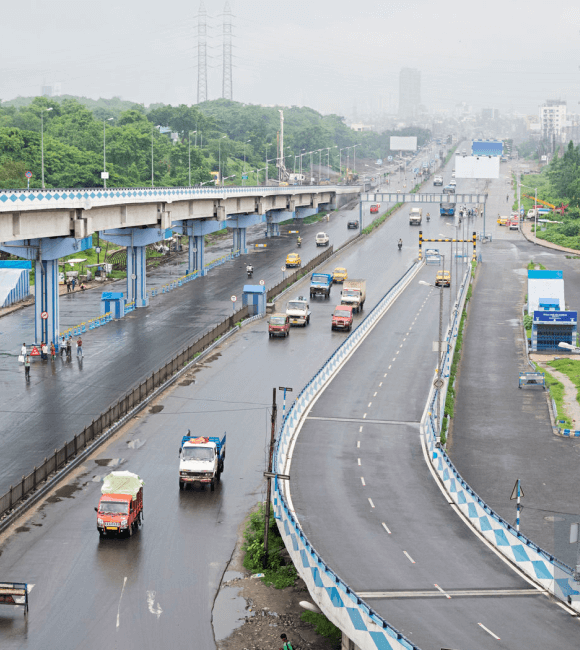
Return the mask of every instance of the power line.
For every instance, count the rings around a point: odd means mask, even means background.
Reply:
[[[197,103],[199,104],[208,100],[207,91],[207,14],[203,0],[201,0],[197,18],[198,18],[198,30],[197,34],[198,40],[198,71],[197,94]]]

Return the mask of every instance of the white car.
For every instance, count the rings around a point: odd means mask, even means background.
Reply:
[[[319,232],[316,236],[316,246],[325,246],[329,245],[329,236],[324,232]]]
[[[449,185],[454,186],[455,188],[456,184],[456,180],[455,179],[451,179],[449,183]]]

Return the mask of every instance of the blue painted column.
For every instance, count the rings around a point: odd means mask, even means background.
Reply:
[[[11,254],[34,262],[35,266],[35,343],[54,343],[58,350],[59,324],[58,259],[71,254],[77,254],[92,247],[92,235],[84,238],[62,237],[55,237],[13,241],[9,243],[0,243],[0,249]],[[48,315],[46,319],[40,318],[43,311]]]
[[[129,246],[127,249],[127,302],[130,303],[134,301],[136,308],[148,307],[149,301],[146,289],[146,246]]]
[[[147,307],[149,303],[146,288],[146,249],[147,245],[169,238],[172,233],[171,229],[165,229],[157,227],[139,228],[130,227],[101,231],[100,238],[126,247],[127,255],[127,303],[135,302],[135,308]]]
[[[240,252],[240,254],[247,254],[248,252],[246,241],[247,228],[239,228],[239,245],[238,249]]]
[[[35,343],[45,342],[49,344],[53,341],[57,346],[59,331],[59,310],[58,259],[35,261]],[[44,312],[48,314],[48,318],[44,319],[40,316]]]
[[[188,236],[188,266],[186,271],[186,275],[192,273],[197,270],[196,261],[196,252],[197,254],[195,237],[191,233]]]
[[[233,229],[232,230],[232,253],[234,253],[239,250],[240,246],[240,228],[235,228]]]
[[[280,232],[279,225],[278,223],[268,222],[267,224],[267,228],[266,237],[270,238],[272,237],[276,237],[280,236]]]
[[[204,235],[195,235],[195,248],[197,249],[196,258],[196,264],[195,268],[199,271],[201,276],[205,276],[209,272],[205,268],[205,244]]]

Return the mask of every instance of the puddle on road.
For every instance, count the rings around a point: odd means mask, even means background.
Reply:
[[[145,445],[146,441],[144,440],[134,439],[136,440],[128,441],[127,443],[128,447],[132,449],[138,449]]]
[[[100,466],[105,467],[116,467],[124,463],[126,459],[118,458],[112,459],[95,459],[95,463]]]
[[[242,590],[242,586],[237,581],[243,577],[241,573],[233,571],[229,571],[224,574],[223,581],[225,583],[233,581],[232,584],[224,584],[220,589],[213,606],[212,615],[212,624],[214,631],[215,640],[220,641],[227,638],[238,628],[242,626],[245,622],[246,617],[253,617],[255,613],[249,611],[249,603],[241,596]]]
[[[54,494],[53,494],[45,500],[49,503],[55,503],[60,502],[64,498],[74,498],[74,493],[82,490],[82,487],[77,484],[66,484],[57,489]]]
[[[164,405],[155,405],[151,407],[149,411],[150,414],[155,414],[160,412],[164,409]]]
[[[16,528],[15,532],[17,533],[28,532],[30,531],[30,528],[26,526],[21,526],[17,528]]]

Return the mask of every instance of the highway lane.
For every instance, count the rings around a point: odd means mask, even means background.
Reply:
[[[498,648],[498,640],[481,627],[480,623],[502,640],[499,647],[516,649],[577,648],[578,623],[543,595],[529,594],[530,584],[519,576],[473,534],[450,507],[428,470],[421,449],[418,427],[424,408],[437,357],[433,350],[438,328],[438,292],[417,284],[419,280],[433,281],[434,269],[425,267],[317,400],[297,439],[291,469],[293,506],[309,540],[328,565],[358,593],[363,593],[373,608],[423,650],[446,648]],[[514,596],[486,595],[490,590],[517,590]],[[450,598],[423,596],[416,592],[439,592],[453,593]],[[472,590],[476,593],[468,598],[456,594],[454,590]],[[398,591],[415,592],[401,598]]]
[[[71,362],[58,358],[54,364],[36,361],[31,368],[31,382],[25,383],[23,367],[15,360],[22,341],[31,341],[33,311],[30,307],[0,318],[0,336],[3,354],[0,359],[0,494],[6,490],[86,426],[112,403],[164,363],[197,336],[232,313],[231,294],[241,297],[243,285],[248,283],[245,264],[250,261],[255,267],[253,283],[263,279],[268,287],[280,281],[286,254],[295,250],[295,235],[286,235],[268,240],[266,249],[252,249],[250,253],[214,269],[207,275],[150,301],[150,308],[134,311],[122,320],[88,332],[83,336],[84,358],[80,363],[74,353]],[[348,219],[358,215],[358,207],[354,210],[342,210],[329,222],[301,226],[304,242],[300,253],[306,261],[322,251],[313,243],[316,232],[325,228],[330,235],[332,244],[339,245],[357,233],[346,228]],[[75,323],[85,319],[80,313],[96,314],[99,295],[97,291],[61,297],[62,310],[75,314]]]
[[[5,607],[0,614],[0,646],[7,649],[102,648],[214,647],[210,613],[220,578],[233,552],[239,526],[245,513],[264,497],[263,471],[270,432],[269,414],[272,386],[293,386],[296,394],[345,337],[345,333],[330,331],[330,320],[341,288],[334,286],[330,299],[312,302],[312,322],[307,328],[293,328],[288,339],[268,339],[266,321],[252,323],[226,342],[156,402],[163,410],[139,415],[46,501],[0,539],[0,574],[3,579],[24,580],[34,584],[28,621],[20,613]],[[360,243],[349,248],[325,268],[344,265],[354,277],[368,277],[368,294],[365,309],[370,309],[411,263],[418,249],[408,246],[400,254],[394,246],[399,233],[407,230],[406,217],[402,212]],[[99,480],[114,467],[136,471],[145,481],[145,519],[143,528],[130,539],[99,541],[93,508],[99,498]],[[228,448],[224,476],[216,491],[178,491],[178,449],[181,435],[188,428],[201,434],[228,432]],[[307,292],[307,280],[296,287],[295,295]]]

